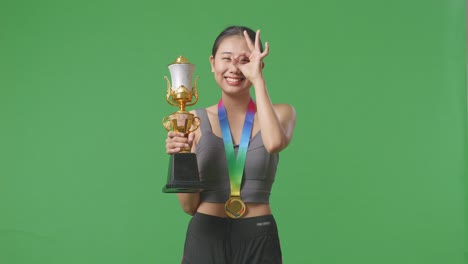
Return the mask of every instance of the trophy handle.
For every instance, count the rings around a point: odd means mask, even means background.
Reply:
[[[192,95],[192,102],[188,103],[186,103],[186,106],[191,106],[197,103],[198,101],[198,95],[197,84],[199,77],[200,76],[197,76],[194,81],[193,85],[192,86],[191,97]],[[193,100],[193,97],[195,97],[195,100]]]
[[[162,120],[162,123],[165,128],[167,131],[171,131],[172,130],[171,127],[171,123],[170,118],[166,116],[166,118],[165,116]]]
[[[199,128],[200,124],[200,118],[198,117],[194,117],[192,121],[192,126],[190,130],[189,131],[189,132],[193,132],[197,129]]]
[[[166,100],[170,105],[174,106],[178,106],[179,104],[169,99],[170,98],[172,94],[171,83],[167,76],[164,76],[165,80],[166,78],[167,85]]]

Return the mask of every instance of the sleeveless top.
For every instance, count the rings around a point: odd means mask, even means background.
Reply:
[[[230,182],[226,157],[223,139],[215,135],[212,130],[205,108],[195,110],[201,122],[200,127],[202,135],[196,147],[197,160],[200,176],[204,189],[200,194],[200,201],[216,203],[224,203],[230,198]],[[263,144],[261,136],[261,131],[260,131],[250,139],[241,186],[241,197],[244,202],[251,203],[269,203],[269,199],[279,160],[279,153],[272,154],[267,152]],[[235,147],[235,154],[237,155],[238,144]]]

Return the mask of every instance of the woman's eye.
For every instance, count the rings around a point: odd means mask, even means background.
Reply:
[[[241,56],[239,59],[240,63],[245,64],[250,62],[249,57],[245,56]]]
[[[225,57],[223,58],[222,59],[222,60],[227,61],[231,61],[231,58]]]

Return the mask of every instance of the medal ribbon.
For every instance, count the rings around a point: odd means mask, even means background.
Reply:
[[[250,98],[241,136],[240,143],[236,158],[233,142],[226,111],[222,98],[218,104],[218,115],[227,159],[231,191],[231,196],[236,196],[240,197],[240,189],[244,168],[245,162],[253,124],[256,107],[251,97]]]

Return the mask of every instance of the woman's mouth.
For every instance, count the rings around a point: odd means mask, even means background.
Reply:
[[[242,77],[225,77],[226,82],[231,85],[236,85],[243,81],[245,79]]]

